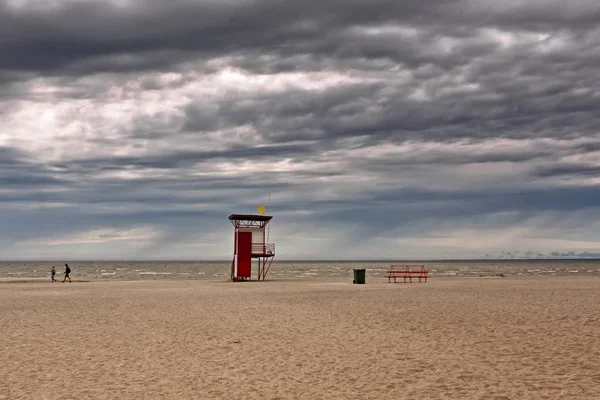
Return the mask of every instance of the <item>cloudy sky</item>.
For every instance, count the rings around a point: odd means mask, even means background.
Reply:
[[[276,242],[278,259],[372,259],[591,256],[600,256],[600,3],[596,0],[429,0],[168,0],[0,0],[0,259],[231,259],[233,229],[227,218],[230,213],[252,213],[271,196],[271,242]]]

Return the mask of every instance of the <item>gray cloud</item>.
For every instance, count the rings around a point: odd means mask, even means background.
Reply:
[[[600,168],[598,62],[600,58],[600,5],[593,1],[508,3],[439,0],[432,2],[330,0],[326,1],[134,1],[118,6],[108,2],[60,2],[55,6],[14,7],[0,0],[0,191],[1,217],[18,228],[1,232],[16,241],[44,235],[108,228],[150,227],[164,233],[156,242],[175,245],[196,230],[196,219],[207,232],[219,231],[229,211],[251,209],[271,192],[283,231],[306,238],[300,253],[310,254],[312,232],[330,238],[332,248],[341,249],[335,231],[358,250],[375,248],[368,238],[430,236],[439,228],[484,230],[521,228],[543,242],[545,232],[558,223],[569,225],[576,240],[587,243],[597,241],[592,214],[596,211],[600,193],[594,180]],[[540,254],[597,254],[598,247],[572,248],[540,248]],[[529,238],[497,244],[493,232],[479,255],[498,254],[497,248]],[[392,242],[374,253],[393,254],[397,246]],[[518,248],[504,255],[515,257]]]
[[[54,176],[53,172],[35,162],[27,160],[27,156],[24,152],[5,147],[0,147],[0,186],[5,190],[15,189],[24,190],[30,188],[40,189],[65,183],[64,179]],[[0,194],[0,200],[3,198]]]
[[[537,172],[538,175],[542,177],[566,176],[579,177],[596,177],[600,176],[600,166],[588,166],[577,164],[565,164],[558,166],[552,166],[544,168],[540,168]]]
[[[269,51],[283,59],[303,54],[319,57],[365,59],[390,58],[411,65],[431,63],[451,66],[464,64],[467,60],[494,52],[494,47],[477,38],[477,30],[486,27],[555,34],[558,29],[573,32],[580,39],[592,39],[585,35],[600,15],[600,8],[592,2],[579,2],[549,6],[544,2],[518,6],[499,6],[492,2],[438,1],[420,5],[385,0],[366,3],[361,1],[293,2],[282,3],[270,0],[246,2],[201,2],[175,1],[167,4],[157,1],[135,1],[124,7],[99,2],[65,3],[61,6],[45,10],[32,8],[13,9],[4,2],[0,3],[0,38],[0,53],[5,55],[0,62],[4,69],[59,71],[92,61],[85,68],[115,71],[159,68],[188,59],[190,53],[207,57]],[[377,27],[384,24],[399,24],[416,31],[416,36],[404,37],[395,32],[369,36],[356,27]],[[440,35],[460,39],[455,51],[444,53],[433,45]],[[563,54],[576,51],[565,49]]]

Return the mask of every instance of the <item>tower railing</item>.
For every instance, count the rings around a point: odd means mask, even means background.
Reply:
[[[275,244],[273,243],[252,243],[251,248],[251,253],[254,255],[274,255],[275,253]]]

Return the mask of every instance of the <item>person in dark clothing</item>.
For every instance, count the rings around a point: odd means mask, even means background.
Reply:
[[[52,265],[51,274],[51,281],[53,284],[56,280],[55,278],[56,272],[55,267],[53,266]]]
[[[65,270],[64,274],[65,276],[62,282],[64,283],[68,278],[69,283],[70,282],[71,282],[70,276],[71,270],[67,263],[65,263]]]

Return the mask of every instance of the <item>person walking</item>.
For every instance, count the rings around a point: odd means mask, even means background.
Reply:
[[[51,273],[51,281],[52,283],[56,282],[55,276],[56,274],[55,266],[52,266]]]
[[[71,270],[67,263],[65,263],[65,270],[64,274],[65,276],[62,282],[64,283],[68,278],[69,283],[70,282],[71,282],[70,276]]]

